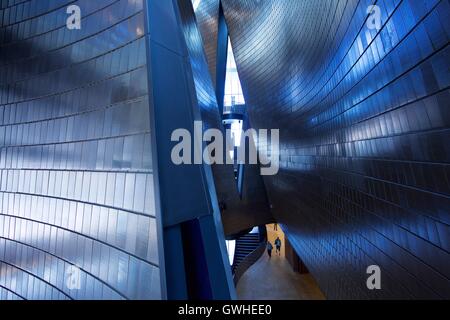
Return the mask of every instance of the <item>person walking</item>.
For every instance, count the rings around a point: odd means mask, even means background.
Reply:
[[[270,260],[272,252],[273,248],[272,244],[271,244],[269,240],[267,243],[266,249],[267,247],[267,252]]]
[[[276,254],[277,252],[280,257],[281,253],[281,241],[279,237],[277,237],[274,243],[276,248]]]

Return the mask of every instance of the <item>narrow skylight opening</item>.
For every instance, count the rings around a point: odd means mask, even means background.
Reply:
[[[201,1],[202,0],[193,0],[193,6],[194,12],[196,12]]]
[[[231,125],[231,134],[234,141],[235,148],[236,147],[240,147],[241,143],[241,139],[243,127],[243,123],[242,120],[234,120]]]
[[[234,261],[234,256],[236,244],[236,241],[234,240],[227,240],[226,243],[229,260],[230,265],[232,266]]]
[[[229,113],[231,108],[232,107],[241,105],[245,105],[245,101],[242,90],[241,84],[237,70],[236,64],[231,43],[228,37],[228,52],[226,74],[225,90],[224,101],[224,113]]]

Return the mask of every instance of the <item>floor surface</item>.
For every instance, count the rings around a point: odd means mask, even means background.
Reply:
[[[279,236],[282,241],[282,248],[280,256],[273,250],[271,260],[266,253],[251,267],[245,273],[238,282],[237,289],[237,293],[238,299],[245,300],[324,300],[325,298],[323,294],[310,274],[300,274],[293,271],[290,265],[284,256],[284,235],[278,226],[278,231],[274,231],[272,225],[268,227],[268,239],[273,244],[276,237]]]

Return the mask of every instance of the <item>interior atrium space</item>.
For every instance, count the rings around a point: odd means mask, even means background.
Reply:
[[[0,304],[7,300],[145,300],[147,311],[167,302],[165,312],[184,316],[253,315],[275,315],[278,300],[318,300],[317,309],[333,300],[450,300],[450,0],[0,0]],[[219,305],[190,305],[188,301],[217,301]],[[172,305],[167,300],[183,301]]]

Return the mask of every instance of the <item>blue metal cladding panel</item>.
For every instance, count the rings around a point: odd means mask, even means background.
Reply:
[[[450,298],[450,94],[449,90],[450,34],[450,6],[448,1],[388,0],[374,2],[381,10],[381,30],[369,29],[367,23],[367,9],[374,1],[331,1],[327,0],[289,1],[222,0],[243,89],[253,126],[257,128],[280,128],[280,172],[276,176],[266,177],[265,181],[277,220],[285,226],[290,240],[328,298]],[[382,290],[368,290],[366,268],[372,264],[381,266]]]
[[[216,82],[216,62],[218,38],[219,18],[219,10],[220,0],[191,0],[194,5],[195,12],[198,28],[201,34],[203,41],[206,58],[209,69],[211,79],[214,87]]]
[[[192,11],[192,7],[189,2],[179,1],[180,15],[181,17],[182,29],[188,52],[196,91],[196,97],[204,124],[208,128],[222,128],[221,119],[218,108],[212,78],[208,71],[207,57],[200,27],[197,22],[198,20],[203,21],[203,14],[195,15]],[[217,37],[211,38],[211,42],[217,42]],[[206,1],[200,1],[199,8],[204,3]],[[209,32],[203,31],[207,34]]]
[[[161,293],[157,230],[154,202],[148,90],[142,0],[58,0],[2,1],[0,8],[0,299],[160,299]],[[81,30],[67,30],[66,25],[68,4],[77,4],[81,10]],[[79,277],[72,269],[74,265],[79,269]]]

